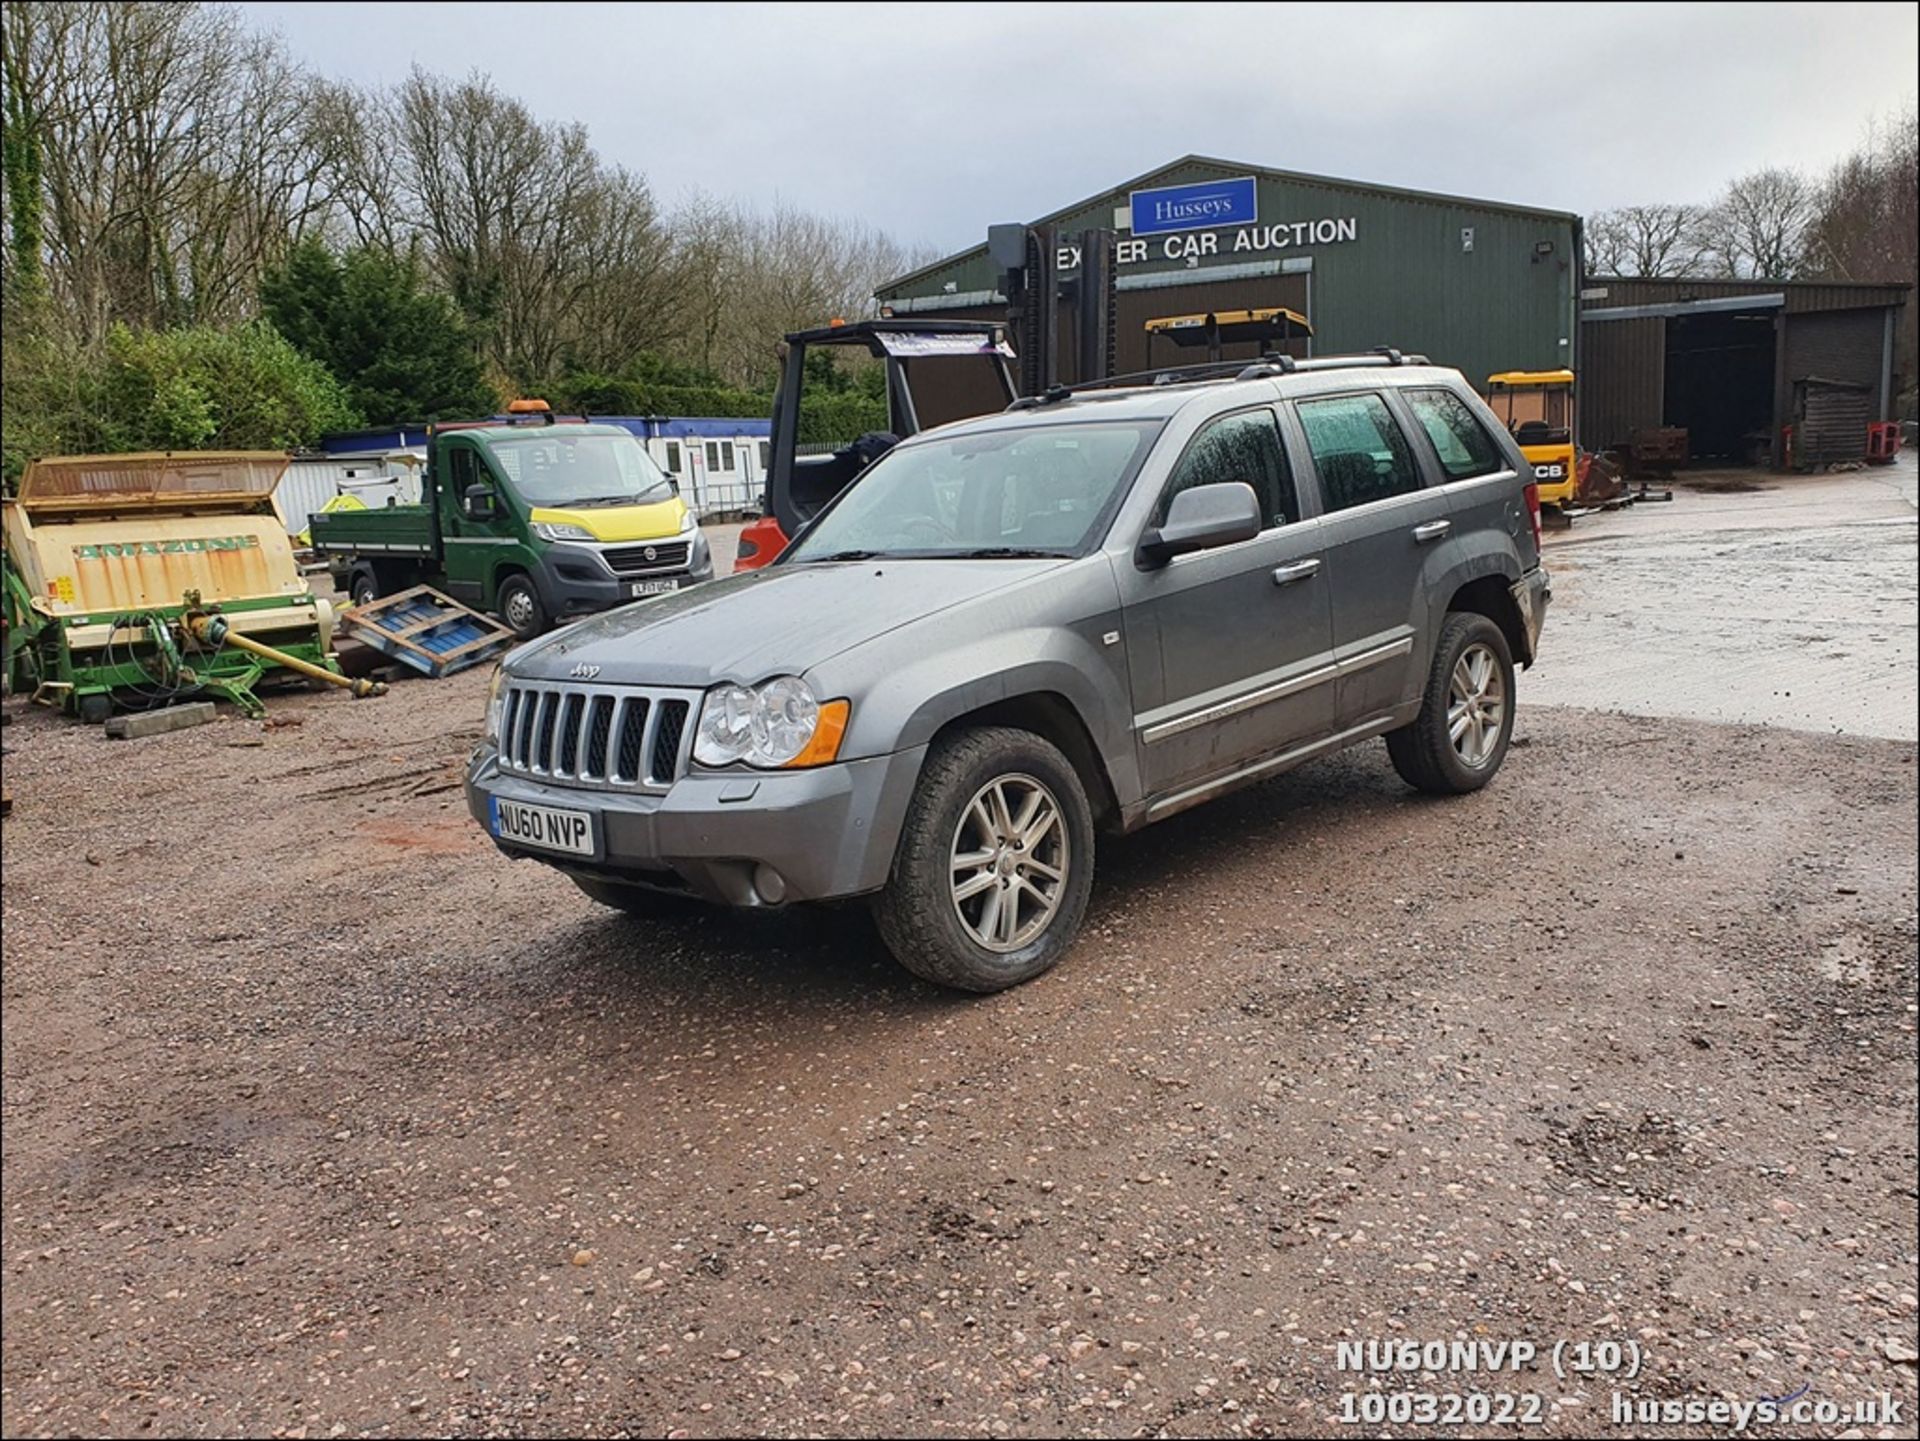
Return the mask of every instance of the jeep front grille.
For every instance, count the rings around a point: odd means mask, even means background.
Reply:
[[[500,765],[503,771],[566,786],[658,792],[666,791],[686,770],[689,720],[700,693],[628,686],[603,686],[514,680],[508,684],[501,724]]]

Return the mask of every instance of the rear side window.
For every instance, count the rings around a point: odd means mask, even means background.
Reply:
[[[1326,509],[1329,513],[1410,493],[1422,486],[1409,442],[1379,394],[1364,394],[1297,402],[1297,409],[1323,490]]]
[[[1264,529],[1298,522],[1300,515],[1295,486],[1273,412],[1265,408],[1219,418],[1199,432],[1179,459],[1151,522],[1163,525],[1174,494],[1196,486],[1241,480],[1252,487],[1260,504]]]
[[[1490,474],[1506,468],[1506,463],[1491,437],[1465,402],[1449,390],[1408,390],[1406,397],[1414,413],[1432,442],[1443,470],[1449,479],[1461,479]]]

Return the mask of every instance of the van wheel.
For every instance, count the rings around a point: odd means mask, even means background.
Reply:
[[[1482,787],[1498,772],[1509,746],[1514,721],[1515,671],[1504,631],[1490,618],[1474,613],[1451,612],[1441,628],[1419,715],[1412,723],[1385,736],[1391,761],[1401,777],[1416,789],[1433,794],[1466,794]]]
[[[1036,734],[1011,728],[980,728],[941,739],[929,753],[905,823],[891,878],[873,902],[878,929],[897,961],[926,980],[957,989],[987,993],[1019,984],[1053,967],[1073,942],[1084,918],[1093,876],[1094,834],[1091,810],[1077,772],[1058,749]]]
[[[515,635],[524,641],[542,634],[549,628],[550,620],[537,592],[530,579],[524,575],[516,573],[503,580],[497,592],[498,613]]]
[[[363,607],[378,599],[380,592],[376,578],[371,569],[359,569],[354,572],[349,585],[349,601],[353,608]]]
[[[622,883],[573,875],[569,877],[582,893],[599,904],[622,911],[629,915],[650,919],[671,919],[688,917],[698,905],[697,901]]]

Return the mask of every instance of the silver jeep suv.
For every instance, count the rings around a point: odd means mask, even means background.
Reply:
[[[505,853],[558,866],[595,900],[642,915],[697,899],[748,908],[869,895],[884,940],[907,968],[944,985],[989,992],[1039,975],[1071,945],[1087,907],[1099,830],[1123,833],[1375,735],[1408,784],[1439,794],[1475,791],[1500,769],[1514,722],[1515,667],[1532,663],[1549,592],[1540,561],[1537,500],[1525,458],[1457,372],[1387,355],[1252,366],[1227,380],[1054,392],[1000,414],[933,429],[896,446],[818,514],[774,566],[589,618],[513,652],[500,669],[467,783],[471,811]]]

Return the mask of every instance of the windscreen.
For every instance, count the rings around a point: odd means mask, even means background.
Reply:
[[[934,436],[900,446],[878,460],[805,534],[788,555],[787,563],[882,557],[917,558],[1078,554],[1099,540],[1097,532],[1157,433],[1159,422],[1099,424],[1081,423]]]
[[[498,468],[530,507],[580,507],[649,504],[669,499],[674,493],[670,482],[637,439],[629,434],[579,434],[554,427],[520,435],[487,437],[487,447]]]

